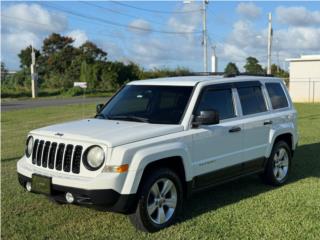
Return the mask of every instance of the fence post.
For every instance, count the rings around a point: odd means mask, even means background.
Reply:
[[[311,98],[310,94],[311,96],[311,80],[309,77],[309,88],[308,99],[308,103],[312,102],[311,101],[310,96]]]
[[[315,88],[316,86],[315,85],[316,81],[313,81],[313,103],[315,103]]]

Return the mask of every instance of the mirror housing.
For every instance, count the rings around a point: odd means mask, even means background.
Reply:
[[[100,112],[104,106],[104,104],[97,104],[96,107],[96,112],[97,114],[100,113]]]
[[[220,121],[219,114],[217,111],[213,110],[208,110],[204,111],[200,111],[200,113],[194,117],[193,123],[193,126],[197,127],[200,125],[211,125],[218,124]]]

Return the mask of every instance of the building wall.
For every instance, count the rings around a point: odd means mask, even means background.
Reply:
[[[290,75],[289,88],[290,94],[294,102],[320,102],[320,59],[318,60],[311,60],[291,61],[289,67]]]

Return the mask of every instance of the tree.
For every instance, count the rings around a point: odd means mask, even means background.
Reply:
[[[246,65],[245,63],[244,68],[246,72],[246,73],[253,74],[264,74],[265,72],[257,59],[253,57],[248,57],[246,60]]]
[[[224,71],[225,75],[238,75],[240,73],[238,69],[238,68],[235,63],[231,62],[229,62],[226,67]]]
[[[80,49],[83,59],[84,60],[88,63],[92,63],[96,61],[106,61],[107,59],[107,53],[100,48],[97,47],[97,45],[89,41],[86,41],[85,43],[81,45],[79,49]]]
[[[18,56],[20,59],[20,67],[23,68],[30,68],[30,66],[32,62],[31,54],[32,52],[32,47],[31,45],[23,49],[22,49],[18,55]],[[39,50],[38,50],[34,48],[34,49],[36,60],[37,63],[40,55],[41,55]]]
[[[275,76],[283,78],[287,78],[289,77],[289,73],[283,69],[279,66],[275,65],[277,64],[272,64],[271,67],[271,74]]]
[[[6,69],[5,63],[1,61],[1,81],[2,83],[5,82],[8,72],[7,67]]]

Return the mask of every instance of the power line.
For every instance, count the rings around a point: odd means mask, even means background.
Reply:
[[[172,31],[165,31],[146,28],[136,26],[132,26],[114,22],[97,17],[91,16],[90,17],[79,13],[77,13],[67,10],[54,6],[42,3],[43,5],[66,13],[72,15],[86,19],[90,19],[98,22],[102,22],[106,24],[120,27],[124,28],[128,28],[132,29],[137,30],[148,32],[160,33],[165,34],[186,34],[201,33],[201,31],[194,31],[188,32],[180,31],[182,32]]]
[[[100,9],[115,13],[121,15],[133,18],[141,18],[138,16],[125,13],[112,9],[108,8],[104,6],[98,5],[91,2],[88,2],[80,1],[81,3],[91,6],[93,6]],[[163,22],[159,22],[147,19],[149,20],[147,21],[163,26]]]
[[[150,9],[143,8],[134,6],[121,2],[117,1],[113,1],[111,0],[110,2],[127,7],[135,9],[142,11],[155,13],[164,14],[184,14],[196,12],[200,12],[201,10],[199,9],[195,10],[179,11],[165,11]]]

